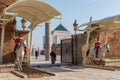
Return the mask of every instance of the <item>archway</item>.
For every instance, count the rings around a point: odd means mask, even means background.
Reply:
[[[48,21],[53,18],[60,15],[60,13],[52,7],[49,5],[43,2],[36,0],[24,0],[26,1],[17,2],[11,5],[4,9],[4,10],[0,17],[1,17],[0,22],[1,20],[2,34],[1,39],[1,43],[0,58],[0,63],[2,63],[2,53],[4,42],[4,38],[5,24],[6,24],[11,20],[15,18],[17,16],[21,17],[29,21],[30,23],[31,21],[31,25],[29,26],[30,30],[30,51],[29,51],[31,54],[32,46],[32,37],[33,31],[38,24]],[[30,57],[29,59],[29,64],[30,62]],[[49,56],[49,53],[48,54]]]
[[[85,66],[86,62],[86,52],[88,51],[89,45],[90,33],[95,30],[98,29],[102,29],[103,33],[104,31],[105,37],[105,45],[107,42],[108,36],[110,33],[115,31],[116,30],[120,29],[119,27],[120,25],[120,15],[116,15],[114,16],[108,17],[98,20],[96,20],[92,21],[92,17],[90,18],[90,22],[88,23],[83,24],[79,26],[79,28],[85,26],[87,26],[84,30],[78,29],[78,31],[85,31],[87,33],[86,48],[84,52],[83,54],[82,52],[83,56],[83,63]]]

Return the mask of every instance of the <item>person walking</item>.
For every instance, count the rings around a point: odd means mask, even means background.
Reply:
[[[56,54],[53,50],[50,54],[51,58],[51,63],[54,64],[55,64],[56,58]]]
[[[36,49],[35,54],[36,60],[38,57],[38,51]]]

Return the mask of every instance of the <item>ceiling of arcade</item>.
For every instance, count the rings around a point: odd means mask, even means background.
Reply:
[[[31,28],[35,28],[37,25],[46,21],[48,21],[53,18],[61,15],[61,13],[60,13],[54,8],[48,4],[41,1],[35,0],[26,0],[19,2],[16,0],[0,0],[0,12],[2,12],[0,16],[0,24],[3,24],[1,23],[6,21],[7,23],[9,18],[9,20],[15,17],[16,16],[17,16],[21,17],[29,21],[33,24],[34,24],[34,27],[32,26]]]
[[[7,8],[6,7],[6,12],[9,13],[17,13],[17,16],[21,17],[26,19],[36,26],[37,25],[46,21],[48,21],[56,16],[60,16],[62,14],[59,12],[54,8],[48,4],[41,1],[35,0],[23,0],[25,1],[17,2],[11,5]]]
[[[95,30],[98,29],[100,29],[100,31],[106,31],[104,32],[109,31],[120,30],[120,15],[114,15],[116,16],[107,17],[99,20],[95,20],[90,23],[85,23],[79,26],[79,27],[86,26],[88,26],[85,28],[86,30],[91,28],[95,28]],[[98,25],[100,26],[92,26],[92,24]],[[91,23],[91,27],[90,25]]]

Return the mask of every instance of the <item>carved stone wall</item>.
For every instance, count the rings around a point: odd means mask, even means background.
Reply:
[[[14,60],[14,56],[13,58],[14,54],[13,53],[14,49],[14,45],[13,36],[13,30],[16,26],[11,23],[7,24],[7,25],[5,29],[4,43],[3,50],[3,54],[2,52],[3,58],[3,63],[7,63],[15,61]],[[17,31],[16,34],[17,37],[18,33],[21,33],[22,39],[23,37],[24,41],[25,39],[28,44],[28,32],[30,31]],[[0,45],[1,43],[1,35],[0,36]],[[0,32],[1,34],[1,29],[0,28]]]
[[[13,46],[12,42],[13,44],[12,39],[12,31],[13,33],[12,29],[15,28],[15,27],[16,26],[11,23],[10,23],[6,26],[5,35],[4,44],[3,51],[2,56],[3,54],[3,62],[11,62],[9,61],[13,58],[11,58],[11,54],[13,51]],[[4,9],[5,8],[17,1],[19,0],[0,0],[0,13],[2,13]],[[1,35],[0,36],[0,42],[1,42]],[[0,28],[0,32],[1,34],[1,29]],[[1,44],[1,43],[0,43],[0,44]]]
[[[3,9],[7,7],[17,1],[19,0],[0,0],[0,14],[3,10]]]
[[[110,46],[110,54],[107,56],[119,56],[120,58],[120,30],[116,31],[110,34],[109,39],[108,37],[108,42]]]
[[[72,47],[73,51],[72,49],[73,53],[72,59],[73,61],[72,60],[73,64],[82,64],[83,56],[84,51],[85,53],[86,45],[86,38],[87,38],[86,34],[79,34],[77,35],[72,35]]]
[[[116,30],[118,31],[111,32],[109,35],[107,43],[109,44],[110,48],[110,53],[105,55],[107,57],[114,57],[118,56],[116,57],[120,56],[120,52],[119,54],[120,50],[120,30]],[[93,47],[96,40],[96,34],[99,34],[101,43],[101,45],[102,47],[105,43],[105,36],[104,32],[100,31],[102,32],[99,32],[95,31],[91,33],[91,36],[92,40],[90,42],[90,47]]]
[[[3,63],[7,63],[12,62],[14,61],[13,54],[14,46],[13,37],[14,33],[13,32],[16,26],[15,27],[15,23],[14,25],[12,21],[10,22],[6,25],[4,39],[3,54],[2,52],[3,58]],[[4,9],[5,8],[17,1],[19,0],[0,0],[0,12],[1,14]],[[18,33],[21,33],[22,39],[23,37],[24,41],[25,39],[28,44],[28,35],[29,31],[17,31],[16,33],[16,37]],[[0,45],[1,43],[1,34],[0,36]],[[0,29],[0,34],[1,32],[1,27]]]
[[[73,48],[73,57],[72,60],[73,58],[73,63],[78,64],[82,64],[83,56],[84,53],[86,49],[86,41],[87,37],[85,32],[84,34],[82,34],[72,35],[72,39],[73,41],[72,42],[73,46],[72,50]],[[106,59],[108,57],[117,57],[115,56],[119,57],[118,56],[120,57],[120,30],[116,30],[118,31],[115,31],[109,34],[108,40],[107,43],[109,44],[110,48],[110,53],[105,55]],[[96,46],[95,45],[96,40],[98,36],[100,37],[101,45],[102,47],[105,43],[105,37],[106,37],[104,32],[99,30],[98,30],[91,32],[90,37],[89,48]]]

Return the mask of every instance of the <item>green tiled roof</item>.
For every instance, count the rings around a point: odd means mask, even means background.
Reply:
[[[69,31],[61,24],[60,24],[57,26],[58,27],[53,30],[55,31]]]
[[[61,47],[61,44],[56,44],[57,47]]]

